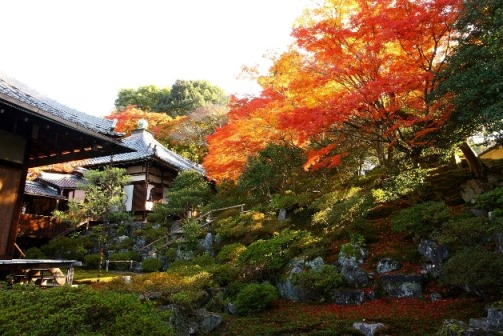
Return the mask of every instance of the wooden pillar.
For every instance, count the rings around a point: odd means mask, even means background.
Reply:
[[[25,184],[28,167],[28,141],[24,138],[10,134],[3,133],[0,137],[0,156],[2,160],[0,163],[0,259],[12,259],[15,249],[15,243],[17,226],[22,209],[22,204]]]

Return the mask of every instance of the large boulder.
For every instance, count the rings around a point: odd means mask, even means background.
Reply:
[[[418,250],[421,255],[425,258],[432,264],[439,265],[449,257],[448,249],[446,245],[439,244],[436,240],[423,240],[419,245]]]
[[[322,257],[318,257],[314,259],[309,261],[299,258],[295,258],[291,260],[288,264],[287,269],[287,278],[283,281],[281,281],[276,284],[276,288],[277,288],[281,297],[287,299],[291,301],[298,302],[307,300],[311,298],[309,292],[293,285],[292,279],[295,275],[309,270],[316,271],[320,271],[325,265]]]
[[[352,258],[348,258],[343,261],[341,266],[340,271],[342,277],[345,285],[352,288],[363,288],[368,286],[370,282],[370,278],[368,274],[360,267],[358,261]]]
[[[385,274],[380,277],[379,281],[381,286],[383,290],[388,296],[396,298],[411,298],[418,297],[422,296],[423,283],[423,279],[421,275],[409,275],[397,274],[395,275]]]
[[[222,322],[222,317],[218,314],[211,312],[207,311],[205,308],[201,308],[194,311],[194,315],[196,319],[198,325],[198,329],[202,331],[203,333],[208,334],[217,328]]]
[[[302,259],[295,258],[290,261],[288,265],[287,278],[283,281],[281,281],[276,284],[280,297],[291,301],[298,302],[305,299],[306,293],[300,289],[294,286],[292,282],[292,278],[297,274],[303,272],[303,266],[305,265],[305,261]]]
[[[306,266],[312,270],[317,271],[321,271],[321,270],[325,264],[322,257],[318,257],[310,261],[305,262],[305,266]]]

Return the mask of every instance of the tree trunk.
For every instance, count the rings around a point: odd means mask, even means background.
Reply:
[[[487,174],[487,167],[479,158],[473,151],[466,141],[459,145],[459,146],[469,166],[470,170],[474,177],[478,179],[482,179],[486,178]]]

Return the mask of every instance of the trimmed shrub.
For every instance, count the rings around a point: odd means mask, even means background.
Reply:
[[[249,315],[255,313],[260,312],[270,307],[274,301],[278,299],[278,293],[276,288],[270,284],[250,284],[246,286],[238,293],[234,302],[236,310],[239,315]]]
[[[67,286],[44,290],[37,288],[30,288],[25,285],[19,290],[7,290],[0,291],[0,305],[2,309],[0,316],[0,334],[5,336],[26,335],[60,335],[64,334],[75,335],[122,335],[126,336],[149,335],[165,336],[163,335],[174,335],[168,323],[170,313],[161,311],[155,307],[153,303],[147,302],[142,303],[138,300],[138,296],[133,294],[121,294],[110,291],[95,291],[85,287],[72,288]]]
[[[495,227],[489,223],[483,217],[467,217],[463,218],[454,218],[443,224],[440,233],[435,236],[441,244],[447,244],[451,247],[456,248],[462,248],[468,246],[474,246],[479,245],[489,238]]]
[[[299,231],[285,230],[269,240],[259,240],[248,246],[240,255],[238,259],[238,265],[243,267],[248,276],[252,278],[267,278],[281,270],[286,266],[290,259],[301,254],[302,251],[317,241],[306,231]]]
[[[392,216],[391,222],[392,224],[392,230],[400,232],[408,232],[423,237],[429,236],[434,231],[440,228],[442,224],[446,222],[451,216],[449,208],[442,202],[429,201],[427,202],[416,204],[411,207],[405,209]]]
[[[314,299],[321,302],[326,302],[331,300],[337,292],[338,288],[342,286],[343,282],[342,277],[335,266],[328,265],[324,265],[322,269],[317,271],[315,270],[311,270],[295,274],[292,280],[293,284],[309,292]]]
[[[243,244],[239,243],[235,243],[223,246],[219,253],[217,254],[216,258],[219,262],[226,263],[230,262],[234,263],[238,258],[239,256],[246,248]]]
[[[141,264],[141,268],[143,273],[149,273],[161,271],[161,270],[163,266],[162,262],[156,258],[147,258],[143,260]]]
[[[57,259],[78,260],[82,260],[88,252],[89,245],[90,241],[88,238],[84,237],[71,238],[62,236],[63,237],[57,237],[51,240],[48,244],[41,247],[42,252],[48,257]]]
[[[484,193],[477,197],[476,202],[477,204],[481,206],[487,210],[490,210],[503,207],[503,187],[499,187]]]
[[[100,259],[100,255],[98,254],[89,254],[85,256],[83,262],[86,268],[89,269],[97,269],[99,266]]]
[[[259,239],[265,239],[271,237],[273,233],[278,231],[286,226],[286,221],[279,221],[269,218],[263,213],[255,211],[245,213],[232,217],[228,217],[217,222],[215,228],[216,233],[226,242],[240,242],[244,244],[249,244]]]
[[[30,259],[43,259],[46,257],[42,250],[36,247],[31,247],[25,251],[25,258]]]
[[[444,286],[452,286],[462,288],[470,288],[477,291],[483,291],[483,295],[499,294],[503,288],[503,255],[499,253],[488,251],[479,247],[466,249],[455,255],[442,266],[442,272],[439,283]]]

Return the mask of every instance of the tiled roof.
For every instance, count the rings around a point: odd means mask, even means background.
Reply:
[[[128,137],[123,139],[122,143],[128,147],[137,151],[135,152],[127,153],[95,158],[86,160],[85,166],[96,166],[105,164],[123,162],[131,162],[143,160],[150,158],[159,160],[179,171],[190,170],[194,170],[203,175],[205,174],[204,169],[199,165],[183,157],[168,149],[155,139],[151,133],[144,129],[137,129]]]
[[[66,199],[65,197],[61,196],[55,188],[52,188],[38,181],[26,181],[24,193],[30,195],[37,196],[41,196],[50,198],[61,199]]]
[[[77,125],[101,134],[114,137],[120,135],[112,130],[113,121],[87,114],[68,107],[49,98],[35,91],[24,84],[0,72],[0,93],[41,110],[52,115],[73,123]]]
[[[85,183],[85,180],[81,177],[77,175],[71,174],[51,173],[45,172],[41,172],[37,179],[47,184],[49,184],[61,189],[77,189],[78,183]]]

